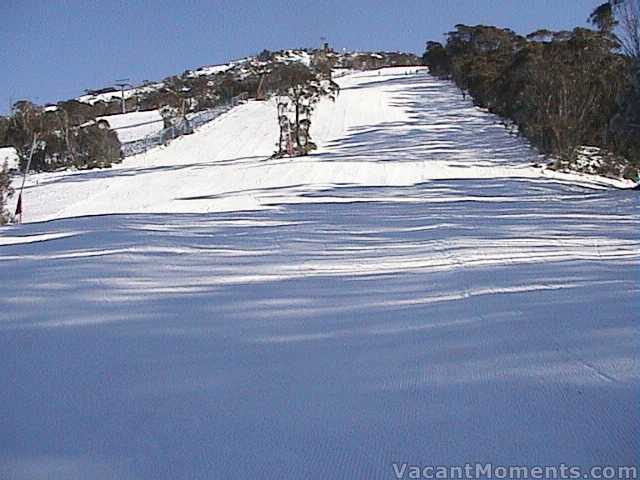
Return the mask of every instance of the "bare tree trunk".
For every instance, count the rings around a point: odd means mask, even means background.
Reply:
[[[620,20],[620,27],[622,31],[621,40],[626,53],[637,61],[640,60],[640,0],[621,0],[616,8],[616,12]]]
[[[299,152],[301,151],[301,147],[299,133],[300,127],[299,129],[300,121],[300,100],[299,97],[296,101],[295,105],[296,111],[295,124],[295,128],[296,144]]]
[[[63,111],[63,126],[65,138],[65,143],[73,164],[76,164],[76,159],[74,149],[70,137],[70,131],[71,127],[70,127],[68,115],[66,111]]]

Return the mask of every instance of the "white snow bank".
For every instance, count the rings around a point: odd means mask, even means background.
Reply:
[[[5,163],[5,161],[10,170],[15,170],[19,169],[19,157],[17,151],[14,147],[0,147],[0,170]]]
[[[124,92],[114,89],[114,91],[97,94],[87,94],[76,98],[77,101],[85,103],[94,104],[100,101],[108,103],[115,100],[121,101],[123,92],[125,100],[136,96],[155,91],[163,87],[164,84],[161,82],[125,89]]]
[[[204,76],[216,74],[226,72],[234,66],[231,62],[230,64],[214,65],[208,66],[204,66],[190,72],[191,76]]]
[[[543,179],[498,178],[479,180],[444,180],[411,187],[332,186],[328,192],[297,191],[308,203],[280,204],[280,209],[212,215],[142,214],[75,218],[9,227],[0,236],[47,240],[1,246],[0,375],[9,386],[0,390],[6,435],[0,447],[0,478],[76,478],[173,480],[177,478],[354,479],[393,479],[392,461],[458,466],[468,459],[500,465],[633,465],[640,447],[637,412],[640,370],[637,316],[640,217],[634,192],[587,189]],[[343,203],[314,203],[315,195],[329,195]],[[78,189],[78,176],[65,177],[67,190]],[[137,173],[150,181],[146,195],[158,187],[149,174]],[[247,177],[258,164],[245,159]],[[224,173],[207,180],[224,182]]]
[[[105,116],[96,118],[98,122],[103,121],[107,122],[110,128],[115,130],[121,143],[131,142],[158,133],[164,129],[164,122],[159,110],[151,110],[153,111],[130,112],[130,113]]]

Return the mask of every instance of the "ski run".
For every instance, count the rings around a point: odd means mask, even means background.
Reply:
[[[341,90],[336,102],[322,101],[313,117],[312,136],[320,148],[305,158],[271,159],[278,133],[275,103],[250,101],[168,145],[128,159],[110,169],[29,175],[24,193],[24,224],[0,229],[0,352],[0,430],[0,479],[392,479],[395,465],[460,465],[478,461],[500,465],[631,465],[640,450],[638,395],[640,384],[637,265],[640,258],[638,196],[625,182],[548,171],[534,150],[490,114],[474,107],[455,87],[416,67],[354,73],[337,79]]]

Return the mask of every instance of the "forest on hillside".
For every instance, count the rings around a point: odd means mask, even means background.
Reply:
[[[288,142],[296,155],[304,155],[315,147],[310,137],[309,130],[313,106],[321,96],[332,95],[337,86],[330,81],[334,69],[368,70],[394,66],[415,65],[420,61],[416,55],[399,52],[337,52],[326,46],[320,49],[272,51],[264,50],[258,55],[220,66],[204,67],[168,77],[159,82],[144,82],[141,86],[132,88],[133,94],[122,99],[114,88],[87,91],[87,95],[44,106],[38,105],[28,100],[20,100],[14,104],[8,116],[0,116],[0,147],[14,147],[20,160],[20,170],[25,171],[29,162],[29,171],[49,171],[70,168],[84,169],[108,167],[122,160],[122,146],[115,132],[108,128],[100,128],[99,118],[126,112],[159,111],[166,128],[186,120],[188,114],[203,112],[225,104],[235,97],[254,98],[275,95],[289,98],[292,110],[288,112],[285,104],[279,103],[277,112],[280,123],[280,141],[277,147],[276,156],[284,154]],[[9,221],[10,215],[5,208],[7,199],[13,194],[8,170],[0,164],[0,225]]]
[[[276,79],[282,71],[282,65],[298,64],[306,73],[306,78],[312,81],[331,73],[333,68],[367,70],[391,66],[414,65],[420,60],[416,55],[399,52],[336,52],[328,47],[320,49],[289,50],[274,52],[263,50],[258,56],[229,63],[228,68],[187,70],[181,74],[170,76],[158,82],[147,81],[132,90],[133,94],[122,100],[116,88],[88,90],[85,97],[94,98],[86,102],[83,97],[61,101],[54,105],[40,106],[28,100],[16,101],[8,116],[0,116],[0,147],[15,146],[21,161],[21,169],[26,168],[26,160],[30,153],[34,138],[38,137],[31,167],[35,171],[55,170],[68,167],[85,168],[105,167],[120,160],[119,145],[116,135],[96,128],[96,118],[127,112],[159,110],[168,125],[188,114],[214,108],[239,95],[255,99],[261,84],[275,93],[280,87]],[[114,94],[105,101],[101,93]]]
[[[433,75],[453,80],[465,95],[470,95],[476,105],[513,122],[520,132],[543,153],[553,157],[552,168],[564,169],[637,180],[640,161],[640,0],[612,0],[602,4],[592,12],[589,18],[595,29],[576,28],[572,31],[539,30],[526,36],[519,35],[508,29],[483,25],[471,26],[459,24],[447,34],[446,43],[428,42],[422,59]]]

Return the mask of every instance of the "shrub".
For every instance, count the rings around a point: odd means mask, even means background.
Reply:
[[[114,163],[119,163],[121,160],[121,145],[116,134],[113,130],[99,128],[95,124],[87,127],[80,129],[76,137],[77,147],[75,158],[75,166],[82,169],[99,168],[109,167]]]
[[[13,192],[11,185],[7,163],[5,162],[0,171],[0,225],[3,225],[9,221],[11,217],[9,212],[6,211],[6,202],[8,198],[12,196]]]

